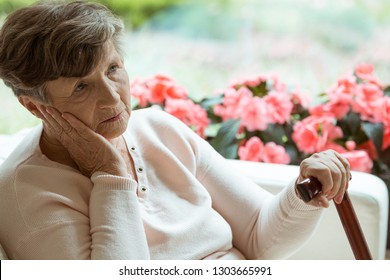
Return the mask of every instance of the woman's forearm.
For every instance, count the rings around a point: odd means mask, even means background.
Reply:
[[[97,173],[92,176],[92,180],[94,184],[90,199],[90,221],[92,242],[91,249],[91,259],[149,259],[150,257],[139,206],[137,194],[136,195],[137,184],[135,180],[129,178],[114,176],[104,173]]]

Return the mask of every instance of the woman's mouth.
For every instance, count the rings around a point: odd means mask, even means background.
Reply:
[[[103,123],[107,123],[114,122],[120,119],[121,119],[122,113],[121,111],[120,113],[111,118],[107,119],[108,120],[103,121]]]

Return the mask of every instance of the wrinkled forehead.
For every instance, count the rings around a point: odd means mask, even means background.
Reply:
[[[123,61],[123,57],[117,49],[114,43],[110,40],[101,45],[98,49],[91,50],[87,48],[85,49],[81,49],[78,54],[80,59],[71,59],[68,61],[68,65],[64,65],[62,73],[58,76],[69,78],[81,78],[89,75],[106,64],[113,60],[119,60]]]
[[[86,72],[82,75],[62,75],[54,80],[47,81],[45,84],[45,90],[48,97],[49,102],[53,101],[53,97],[66,97],[72,92],[74,87],[80,80],[87,79],[91,79],[95,72],[106,71],[110,64],[115,63],[123,62],[123,57],[112,42],[108,40],[102,47],[101,51],[101,55],[97,58],[95,58],[99,60],[95,62],[94,67],[90,67],[90,71]],[[77,68],[77,65],[72,66]],[[71,64],[69,68],[72,68]]]
[[[96,62],[96,67],[90,72],[92,72],[97,68],[103,67],[115,60],[119,60],[123,61],[123,57],[120,52],[112,41],[108,41],[102,46],[102,50],[100,60]]]

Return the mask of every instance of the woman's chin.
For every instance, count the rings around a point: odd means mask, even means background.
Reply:
[[[128,123],[129,117],[130,116],[124,116],[120,119],[115,121],[107,122],[100,123],[97,130],[95,131],[98,133],[108,140],[113,139],[114,139],[120,136],[126,131]]]

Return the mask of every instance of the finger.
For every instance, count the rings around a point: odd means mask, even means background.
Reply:
[[[341,161],[336,157],[334,157],[330,159],[332,164],[330,167],[332,170],[332,175],[334,183],[333,187],[329,193],[328,198],[332,199],[336,197],[337,196],[341,196],[341,199],[344,193],[346,184],[347,182],[347,173],[345,168]]]
[[[315,200],[315,204],[320,207],[327,208],[329,207],[329,201],[325,195],[324,194],[320,194],[316,196]]]
[[[71,125],[67,120],[63,118],[60,112],[56,109],[52,107],[47,107],[46,110],[49,115],[53,118],[62,129],[62,131],[68,135],[70,135],[74,133],[73,127]]]
[[[320,155],[316,158],[318,162],[323,164],[325,169],[329,169],[329,172],[322,172],[320,169],[318,172],[318,178],[323,185],[323,193],[327,195],[328,199],[334,199],[337,195],[337,201],[341,199],[345,191],[348,179],[349,170],[345,169],[349,167],[349,163],[334,151],[330,150],[318,154]],[[330,175],[332,178],[325,178]],[[324,183],[328,181],[330,183]]]
[[[49,128],[51,130],[56,134],[58,135],[62,133],[62,129],[61,127],[53,117],[47,112],[46,107],[42,105],[43,106],[38,106],[38,108],[40,112],[43,116],[44,118],[43,120],[45,123]]]
[[[94,138],[98,136],[98,134],[91,129],[89,127],[76,117],[72,114],[66,112],[62,114],[62,118],[63,118],[77,131],[79,135],[85,139],[92,138]]]
[[[43,107],[39,109],[44,115],[47,124],[49,129],[54,133],[56,138],[66,147],[73,144],[75,140],[80,137],[77,133],[66,120],[62,118],[60,112],[56,109],[52,107]]]
[[[343,165],[344,169],[340,169],[343,171],[343,178],[341,187],[339,191],[334,198],[335,202],[339,204],[342,202],[344,195],[347,189],[348,189],[349,181],[351,178],[350,164],[348,160],[337,152],[334,152],[335,155],[340,163]]]
[[[350,168],[350,164],[348,160],[344,157],[339,154],[340,153],[334,152],[335,155],[349,172]]]
[[[45,120],[45,118],[43,114],[41,113],[39,109],[35,109],[30,112],[36,117],[42,120]]]
[[[346,158],[341,155],[337,153],[335,153],[338,159],[341,161],[345,168],[346,172],[346,179],[347,185],[346,183],[346,188],[348,187],[348,183],[352,178],[350,163]]]
[[[332,171],[330,167],[329,166],[329,161],[324,161],[319,157],[315,159],[317,160],[312,162],[310,161],[307,162],[308,165],[305,169],[305,177],[309,177],[312,176],[317,178],[321,184],[322,187],[320,192],[328,196],[334,185],[334,179],[332,175]]]

